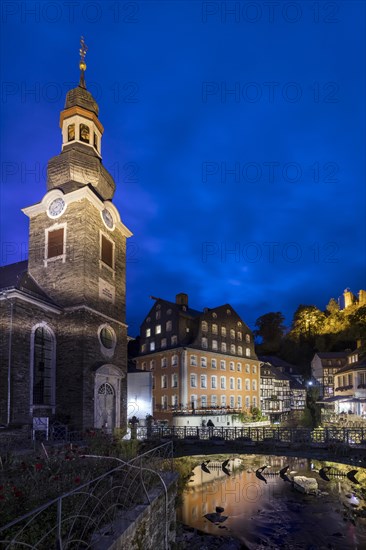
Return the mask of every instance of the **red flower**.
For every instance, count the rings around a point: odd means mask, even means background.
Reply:
[[[35,470],[38,471],[42,470],[43,466],[43,464],[41,463],[36,463],[35,466]]]
[[[81,482],[81,478],[80,477],[76,477],[74,480],[75,483],[78,484]]]

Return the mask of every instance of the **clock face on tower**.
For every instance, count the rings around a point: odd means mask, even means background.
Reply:
[[[48,208],[48,213],[49,217],[55,218],[59,216],[64,212],[66,205],[64,200],[60,197],[58,197],[51,202]]]
[[[103,209],[102,213],[102,217],[104,222],[108,229],[113,229],[114,227],[114,223],[113,218],[111,214],[108,209]]]

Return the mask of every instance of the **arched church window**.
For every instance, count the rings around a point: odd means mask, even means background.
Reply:
[[[108,383],[102,383],[98,390],[98,394],[101,395],[114,395],[114,390],[112,386]]]
[[[68,141],[72,141],[75,140],[75,124],[72,124],[68,125]]]
[[[88,143],[90,142],[90,131],[89,126],[88,126],[84,124],[80,124],[80,141]]]
[[[54,347],[54,339],[52,334],[45,326],[40,326],[34,331],[33,374],[33,405],[52,405],[53,403],[54,387],[53,363]]]

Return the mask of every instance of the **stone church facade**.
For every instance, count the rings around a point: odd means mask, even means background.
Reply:
[[[11,425],[31,423],[33,417],[48,417],[67,421],[73,429],[102,428],[109,430],[126,425],[127,396],[127,327],[125,323],[126,273],[126,239],[132,234],[122,222],[118,210],[112,202],[115,190],[114,180],[102,164],[101,149],[103,127],[99,119],[99,107],[86,87],[84,77],[85,64],[80,63],[81,74],[79,85],[67,93],[65,108],[61,113],[62,149],[60,154],[49,160],[47,174],[47,190],[40,202],[22,210],[29,219],[29,260],[0,268],[0,424]]]

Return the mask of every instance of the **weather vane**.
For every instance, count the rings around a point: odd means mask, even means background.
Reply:
[[[81,36],[80,45],[81,46],[79,51],[80,55],[80,59],[79,66],[81,72],[80,77],[80,81],[79,85],[84,88],[86,88],[85,80],[84,76],[84,72],[86,69],[85,57],[88,49],[87,45],[85,43],[84,38],[85,37]]]

